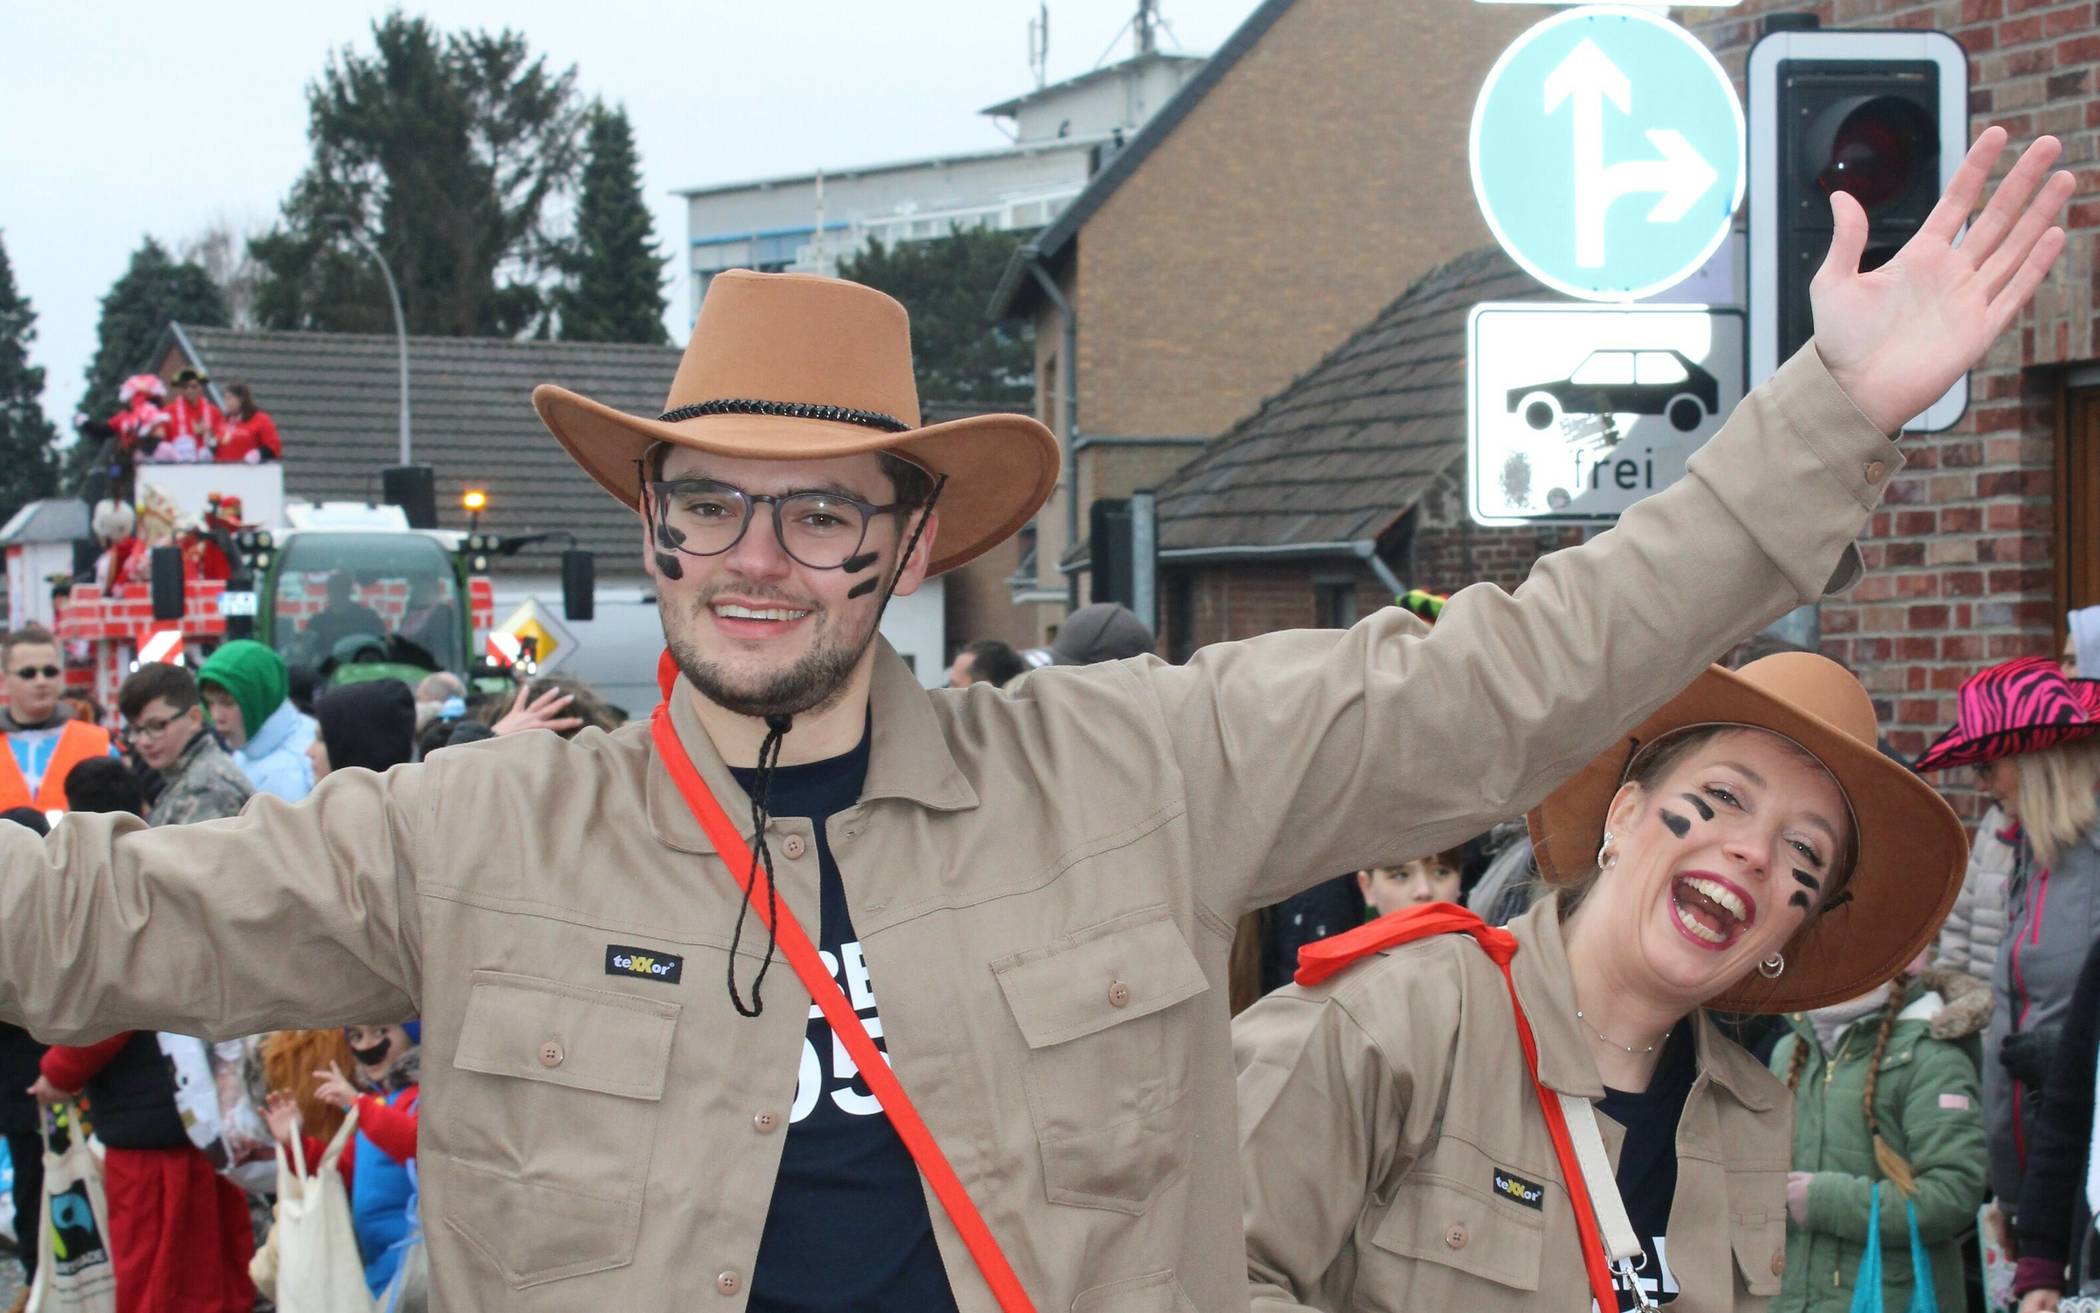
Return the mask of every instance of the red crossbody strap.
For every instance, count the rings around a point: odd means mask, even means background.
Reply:
[[[846,1050],[951,1219],[1004,1313],[1033,1313],[1034,1307],[976,1206],[852,1006],[784,901],[771,928],[784,955]],[[652,731],[658,752],[683,798],[732,874],[745,891],[761,924],[767,923],[766,872],[755,867],[749,846],[723,811],[689,758],[673,724],[667,703],[654,713]]]
[[[1316,985],[1364,956],[1435,935],[1453,933],[1472,937],[1497,965],[1505,981],[1513,1010],[1516,1030],[1533,1087],[1570,1197],[1587,1274],[1600,1313],[1616,1313],[1617,1297],[1596,1212],[1559,1100],[1538,1078],[1537,1044],[1516,990],[1510,965],[1519,946],[1509,931],[1487,926],[1476,914],[1455,904],[1431,903],[1384,916],[1356,928],[1302,947],[1295,979],[1301,985]]]

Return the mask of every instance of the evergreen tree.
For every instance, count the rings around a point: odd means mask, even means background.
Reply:
[[[441,335],[515,335],[546,319],[543,285],[560,253],[544,224],[548,201],[574,185],[581,123],[572,70],[552,71],[514,32],[441,34],[428,21],[396,12],[372,25],[373,52],[338,51],[308,94],[312,160],[286,200],[278,225],[250,246],[263,272],[255,313],[265,327],[391,333],[391,310],[378,271],[346,236],[352,233],[380,251],[397,280],[410,332]]]
[[[106,419],[119,408],[118,389],[123,379],[155,364],[149,358],[171,321],[200,326],[225,326],[228,318],[222,294],[207,272],[195,263],[175,261],[157,241],[148,236],[132,257],[130,266],[102,299],[97,352],[86,373],[87,390],[78,408],[93,420]]]
[[[19,294],[4,243],[0,243],[0,520],[4,520],[28,501],[53,495],[57,480],[56,431],[41,407],[45,370],[29,363],[28,349],[35,336],[35,313],[27,298]]]
[[[989,323],[986,308],[1010,257],[1033,234],[980,228],[961,229],[943,237],[887,247],[875,240],[863,251],[841,262],[840,276],[878,288],[899,300],[909,313],[919,391],[925,400],[1000,405],[1026,404],[1033,398],[1033,330],[1026,325]]]
[[[652,218],[642,197],[640,173],[632,129],[624,110],[600,106],[591,111],[575,230],[563,259],[564,284],[552,294],[561,337],[565,340],[662,344],[668,340],[662,324],[667,302],[663,290],[663,257],[655,245]]]
[[[118,389],[123,379],[154,364],[149,358],[171,321],[200,326],[224,326],[228,321],[222,294],[207,272],[195,263],[174,260],[150,235],[133,255],[129,267],[102,299],[97,352],[86,372],[87,389],[77,408],[92,421],[107,420],[119,407]],[[92,468],[102,441],[84,435],[63,452],[60,486],[76,489]]]

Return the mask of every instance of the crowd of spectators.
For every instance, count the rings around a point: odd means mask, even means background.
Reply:
[[[42,1201],[41,1109],[75,1108],[103,1148],[108,1242],[120,1313],[182,1308],[248,1310],[272,1295],[276,1257],[271,1226],[275,1148],[296,1138],[311,1162],[354,1107],[356,1139],[340,1161],[370,1295],[404,1311],[422,1308],[414,1173],[420,1028],[415,1018],[376,1017],[338,1030],[276,1033],[217,1045],[183,1036],[128,1031],[87,1046],[44,1046],[20,1028],[0,1026],[0,1125],[13,1165],[19,1260],[31,1278],[39,1257],[33,1231]],[[51,634],[32,626],[0,639],[8,704],[0,719],[0,819],[45,833],[64,812],[127,813],[153,826],[201,823],[237,815],[259,793],[296,803],[335,771],[384,771],[455,744],[542,729],[564,735],[617,728],[626,716],[580,681],[549,676],[501,693],[474,694],[456,674],[433,673],[414,688],[391,677],[333,684],[292,669],[268,645],[240,639],[222,644],[198,667],[146,662],[118,689],[114,734],[90,699],[63,696],[61,658]]]

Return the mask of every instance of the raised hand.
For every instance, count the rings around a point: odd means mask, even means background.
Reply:
[[[288,1091],[276,1090],[267,1096],[264,1114],[264,1121],[276,1142],[289,1146],[298,1131],[300,1119],[295,1096]]]
[[[1865,274],[1858,269],[1868,236],[1868,219],[1858,202],[1843,192],[1831,195],[1835,233],[1825,261],[1810,284],[1816,349],[1830,374],[1865,416],[1884,432],[1893,433],[1943,395],[1961,374],[1973,367],[2025,306],[2065,246],[2065,233],[2053,224],[2076,186],[2070,172],[2048,172],[2062,151],[2055,137],[2041,136],[2027,148],[1958,245],[1956,241],[2007,141],[2006,131],[1994,125],[1981,134],[1923,226],[1886,265]]]
[[[355,1103],[359,1093],[335,1062],[331,1062],[326,1070],[317,1070],[312,1073],[319,1081],[315,1091],[315,1098],[347,1112]]]
[[[502,735],[535,729],[546,729],[558,733],[579,728],[584,722],[578,717],[557,715],[575,696],[552,687],[546,689],[528,703],[529,686],[521,684],[511,709],[492,726],[493,734]]]

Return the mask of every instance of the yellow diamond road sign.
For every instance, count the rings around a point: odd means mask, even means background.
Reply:
[[[525,665],[529,660],[531,669],[539,671],[550,670],[575,647],[575,639],[556,617],[541,607],[536,598],[528,598],[490,634],[490,652],[505,664]]]

